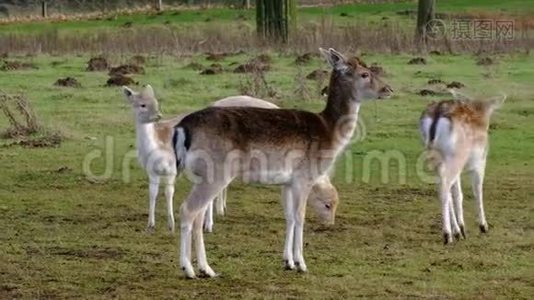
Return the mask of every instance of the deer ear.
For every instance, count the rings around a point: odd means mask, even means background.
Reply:
[[[342,70],[346,69],[347,66],[345,57],[334,49],[332,48],[327,49],[329,50],[322,49],[324,48],[319,48],[320,51],[323,55],[328,63],[336,70]]]
[[[123,91],[123,92],[127,100],[132,101],[131,97],[136,93],[131,89],[125,86],[122,87]]]
[[[144,88],[142,92],[141,92],[144,97],[153,98],[155,98],[155,96],[153,88],[152,89],[151,85],[147,84]]]

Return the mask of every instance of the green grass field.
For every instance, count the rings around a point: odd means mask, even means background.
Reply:
[[[58,56],[15,56],[8,59],[34,63],[39,69],[0,72],[0,92],[25,94],[31,101],[42,123],[50,130],[60,130],[66,138],[58,148],[29,148],[9,145],[14,141],[0,138],[0,298],[133,298],[262,298],[273,299],[402,298],[531,299],[534,295],[534,133],[534,89],[534,60],[531,53],[491,55],[495,64],[480,67],[474,54],[427,56],[427,65],[407,65],[412,55],[365,54],[362,58],[369,64],[377,61],[387,72],[385,79],[396,92],[390,100],[365,103],[360,113],[362,139],[351,145],[339,159],[333,180],[341,199],[335,225],[329,229],[321,226],[310,208],[305,229],[305,255],[310,272],[303,274],[284,270],[282,260],[285,224],[278,187],[233,183],[228,193],[228,214],[215,220],[214,232],[205,235],[208,260],[220,277],[212,279],[185,280],[180,269],[178,258],[179,235],[167,232],[164,202],[160,193],[154,234],[145,233],[148,208],[148,187],[146,175],[131,155],[136,147],[133,115],[119,87],[106,87],[107,72],[85,72],[89,54]],[[465,214],[468,238],[448,246],[442,245],[440,210],[434,184],[418,173],[417,161],[423,151],[417,127],[421,111],[430,101],[445,98],[417,95],[430,78],[461,82],[467,86],[460,91],[473,96],[490,97],[506,93],[509,99],[492,117],[490,151],[484,189],[486,216],[490,226],[488,235],[479,234],[475,218],[474,203],[467,178],[464,182]],[[133,76],[140,84],[152,84],[166,117],[204,107],[215,100],[238,93],[247,80],[245,76],[227,71],[220,75],[202,76],[186,66],[193,61],[209,65],[203,54],[190,57],[153,56],[145,64],[146,74]],[[303,99],[295,93],[300,81],[295,78],[328,65],[319,58],[300,68],[294,64],[295,56],[271,52],[272,70],[266,73],[267,82],[277,90],[279,98],[272,100],[284,107],[320,111],[325,103],[317,92],[322,85],[306,80],[311,99]],[[450,11],[479,10],[482,6],[488,10],[513,9],[520,3],[533,9],[528,1],[451,1],[438,1],[440,6]],[[21,34],[49,26],[94,30],[106,22],[88,21],[79,23],[3,25],[0,30],[21,30]],[[371,18],[374,10],[410,9],[416,5],[410,2],[383,6],[353,6],[370,9],[363,15]],[[190,183],[181,177],[176,186],[175,205],[177,209],[189,191]],[[228,70],[258,54],[252,53],[226,57],[221,63]],[[53,82],[67,76],[74,76],[83,85],[79,88],[56,87]],[[398,157],[391,165],[370,159],[378,154],[382,157]],[[302,14],[312,19],[321,12],[315,8],[304,8]],[[84,162],[91,158],[90,171],[103,178],[91,178],[84,170]],[[115,65],[126,62],[130,55],[110,56]],[[138,15],[135,23],[152,22],[151,18]],[[6,117],[0,116],[0,130],[9,126]],[[112,22],[117,26],[128,20],[125,15]],[[230,14],[222,10],[213,10],[213,14]],[[195,12],[184,12],[176,17],[182,18]],[[342,8],[330,8],[336,16]]]
[[[241,22],[252,26],[255,22],[255,10],[240,10],[224,8],[215,8],[200,10],[170,10],[162,13],[140,14],[110,14],[108,18],[101,19],[68,21],[64,22],[50,22],[44,21],[25,23],[0,24],[0,32],[34,33],[58,30],[60,34],[64,34],[100,30],[111,30],[119,28],[129,22],[134,26],[176,26],[184,29],[217,23]],[[301,22],[315,21],[319,18],[331,18],[335,21],[344,24],[357,20],[378,21],[385,17],[396,19],[403,23],[412,18],[396,15],[400,11],[417,9],[417,3],[413,1],[401,1],[393,3],[369,4],[349,4],[330,7],[305,7],[299,8],[299,18]],[[475,0],[471,1],[453,0],[445,0],[437,2],[437,8],[440,13],[490,12],[516,16],[532,14],[534,10],[534,2],[521,0],[500,1],[496,0]],[[343,12],[347,16],[340,16]]]
[[[2,90],[12,92],[22,91],[31,99],[44,124],[63,132],[68,138],[59,148],[33,149],[17,147],[1,147],[0,202],[2,235],[0,269],[1,293],[6,297],[107,297],[128,295],[132,297],[299,297],[325,298],[352,297],[399,297],[528,298],[533,295],[534,208],[531,202],[534,192],[532,181],[534,93],[529,82],[534,76],[534,62],[529,55],[498,56],[498,64],[488,67],[476,66],[473,56],[431,56],[427,66],[405,65],[411,56],[381,56],[365,56],[367,62],[380,61],[389,75],[385,79],[395,88],[396,94],[391,100],[364,104],[361,116],[367,129],[365,138],[352,146],[340,160],[334,181],[340,192],[341,201],[336,226],[327,230],[318,225],[312,213],[305,229],[306,252],[310,273],[304,274],[284,271],[281,263],[284,223],[277,187],[233,185],[229,193],[229,214],[216,220],[215,232],[207,235],[208,256],[215,270],[222,274],[217,279],[186,281],[177,264],[178,236],[169,234],[166,229],[163,203],[158,206],[157,232],[152,235],[145,232],[147,205],[147,181],[134,160],[130,165],[131,181],[122,182],[123,156],[134,148],[133,117],[118,88],[102,87],[107,75],[83,70],[88,57],[39,57],[32,59],[41,69],[4,73],[0,80]],[[497,95],[501,91],[509,95],[508,102],[494,115],[491,136],[492,143],[485,187],[487,217],[491,227],[488,235],[480,235],[474,220],[474,207],[468,185],[465,181],[468,239],[444,248],[441,242],[439,208],[433,185],[422,181],[416,175],[415,161],[421,151],[417,128],[418,115],[429,99],[414,94],[431,78],[462,81],[472,95]],[[159,61],[148,61],[147,75],[135,77],[141,82],[153,84],[166,116],[201,107],[216,99],[237,93],[238,83],[244,79],[234,73],[202,77],[195,71],[184,69],[191,59],[164,58]],[[280,90],[282,106],[318,110],[325,104],[320,98],[304,101],[293,96],[296,72],[292,57],[273,54],[275,66],[266,79]],[[369,181],[362,174],[365,157],[374,151],[398,151],[406,158],[406,167],[399,172],[407,182],[400,184],[395,165],[390,169],[392,176],[383,184],[378,161],[372,164]],[[90,181],[82,171],[83,158],[96,150],[111,154],[113,162],[96,159],[91,170],[99,176],[109,164],[113,171],[109,179]],[[51,86],[56,78],[69,75],[80,79],[83,88],[63,88]],[[178,183],[175,202],[177,207],[188,191],[189,183],[182,179]],[[318,58],[304,68],[305,73],[325,64]],[[247,60],[245,56],[228,57],[224,63]],[[113,139],[112,149],[104,147],[107,135]],[[50,63],[57,60],[64,62],[53,68]],[[208,64],[200,56],[192,59]],[[481,79],[487,72],[490,79]],[[347,181],[347,171],[353,178]]]

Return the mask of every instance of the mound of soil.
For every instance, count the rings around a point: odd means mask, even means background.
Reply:
[[[108,75],[113,76],[121,75],[134,74],[144,74],[145,72],[144,68],[140,66],[131,64],[126,64],[128,65],[122,65],[111,69]]]
[[[206,59],[212,61],[220,61],[224,60],[227,55],[224,53],[208,53]]]
[[[8,58],[9,54],[6,52],[0,54],[0,59],[3,59]]]
[[[383,67],[382,67],[376,63],[372,63],[369,69],[372,73],[378,76],[386,76],[386,73]]]
[[[444,84],[446,83],[442,80],[438,79],[430,79],[427,83],[431,85],[440,84]]]
[[[204,68],[205,67],[201,64],[196,62],[191,62],[191,63],[185,66],[184,68],[195,70],[203,70]]]
[[[200,72],[200,75],[214,75],[219,74],[223,72],[223,66],[217,63],[214,63],[209,67],[205,69]]]
[[[250,62],[248,63],[239,65],[239,66],[235,68],[233,72],[236,73],[249,73],[259,71],[269,71],[271,67],[267,64]]]
[[[351,15],[347,13],[343,12],[339,14],[341,15],[339,16],[344,17],[350,17]]]
[[[295,63],[298,65],[302,65],[307,64],[311,61],[314,56],[314,54],[310,53],[305,53],[302,55],[296,57]]]
[[[478,60],[476,64],[478,65],[482,65],[485,66],[494,64],[494,62],[492,58],[488,57],[483,57]]]
[[[429,54],[439,56],[443,54],[439,51],[435,50],[431,51],[430,50]]]
[[[418,94],[422,96],[434,96],[438,94],[435,91],[427,89],[423,89],[419,91]]]
[[[129,21],[121,25],[121,27],[126,28],[131,28],[133,26],[133,22]]]
[[[142,65],[146,63],[146,58],[144,56],[140,55],[136,55],[132,57],[131,56],[130,60],[129,60],[131,64],[136,65]]]
[[[306,79],[315,80],[324,80],[329,74],[329,72],[324,70],[318,69],[317,69],[313,71],[306,76]]]
[[[21,62],[17,61],[3,61],[3,63],[0,67],[0,70],[4,71],[23,70],[34,69],[38,69],[38,67],[32,63]]]
[[[109,78],[106,83],[106,86],[126,86],[136,84],[132,78],[126,76],[120,75],[116,75]]]
[[[251,60],[250,63],[261,64],[270,64],[272,61],[272,57],[267,54],[261,54]]]
[[[93,57],[88,61],[86,71],[103,71],[108,70],[110,66],[107,60],[103,57]]]
[[[466,86],[462,83],[457,81],[454,81],[446,85],[447,88],[457,88],[457,89],[465,87]]]
[[[412,59],[407,63],[410,64],[427,64],[426,59],[425,59],[421,57],[417,57]]]
[[[67,77],[62,79],[61,78],[57,80],[54,84],[55,86],[74,87],[81,87],[81,84],[75,78],[71,77]]]

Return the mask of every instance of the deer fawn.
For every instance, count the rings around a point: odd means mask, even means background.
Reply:
[[[200,272],[210,278],[216,275],[207,262],[202,228],[205,211],[210,201],[235,178],[240,177],[245,182],[253,182],[281,185],[286,222],[286,234],[283,257],[287,269],[307,270],[303,255],[303,230],[306,202],[309,193],[316,181],[327,173],[338,155],[350,141],[356,127],[358,113],[362,100],[389,96],[392,92],[391,88],[382,82],[368,69],[362,66],[356,58],[348,59],[333,49],[319,49],[333,68],[329,86],[329,93],[326,108],[319,113],[288,109],[271,109],[251,107],[211,107],[188,115],[176,126],[173,141],[179,170],[186,172],[195,184],[180,209],[181,234],[180,253],[180,263],[186,277],[191,278],[196,276],[191,261],[192,240],[194,240],[197,260]]]
[[[453,235],[457,239],[466,237],[462,206],[463,198],[460,175],[463,169],[470,171],[473,190],[477,205],[478,221],[481,232],[487,232],[488,226],[484,212],[482,190],[487,154],[489,149],[488,136],[489,121],[492,113],[505,99],[501,101],[480,101],[448,100],[430,104],[423,112],[420,121],[420,130],[425,145],[433,162],[436,166],[439,177],[439,196],[442,208],[442,225],[444,244],[453,242]]]
[[[127,87],[123,87],[123,91],[128,101],[131,105],[134,111],[136,118],[136,143],[139,164],[147,171],[149,179],[149,210],[147,231],[153,231],[155,228],[155,212],[156,200],[159,189],[160,179],[164,179],[165,189],[165,196],[167,204],[167,209],[168,227],[170,231],[174,232],[175,223],[173,211],[173,205],[174,185],[177,172],[175,156],[172,145],[173,127],[176,123],[167,121],[163,122],[157,122],[161,117],[152,86],[148,85],[143,88],[141,92],[135,92]]]

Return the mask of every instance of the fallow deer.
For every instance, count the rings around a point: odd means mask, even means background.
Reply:
[[[174,232],[175,224],[173,209],[173,200],[175,179],[177,172],[175,156],[172,144],[173,131],[173,127],[177,122],[168,121],[162,122],[157,122],[161,117],[153,89],[149,84],[143,88],[141,92],[136,92],[127,87],[123,87],[123,91],[128,101],[131,105],[134,111],[136,120],[136,143],[138,160],[141,165],[146,171],[149,178],[149,209],[147,230],[152,232],[155,228],[155,213],[156,201],[159,190],[160,179],[163,179],[165,186],[165,196],[167,204],[167,211],[168,227],[170,231]]]
[[[420,120],[420,129],[422,137],[430,158],[435,166],[439,177],[439,198],[441,202],[442,214],[442,231],[445,244],[451,243],[454,237],[458,239],[466,237],[463,213],[463,198],[460,175],[463,169],[470,171],[473,191],[475,197],[480,231],[484,233],[488,231],[488,225],[485,217],[482,193],[487,154],[489,149],[488,140],[488,132],[490,117],[494,110],[504,101],[505,97],[500,101],[496,100],[488,101],[448,100],[432,103],[423,111]]]
[[[289,109],[272,109],[245,107],[211,107],[188,115],[175,127],[174,144],[179,170],[186,172],[194,183],[192,190],[180,207],[181,234],[180,253],[180,263],[186,277],[191,278],[196,276],[191,261],[192,240],[194,240],[197,260],[200,272],[212,278],[216,274],[209,265],[206,256],[202,228],[205,211],[210,201],[235,178],[240,177],[243,181],[282,185],[282,195],[286,221],[286,236],[283,256],[286,268],[306,272],[307,268],[303,255],[303,229],[307,196],[314,183],[331,168],[337,156],[350,141],[356,127],[359,108],[364,99],[390,96],[392,92],[391,88],[382,82],[368,69],[362,66],[356,58],[348,59],[333,49],[319,49],[333,68],[329,86],[329,94],[326,108],[320,113]]]

